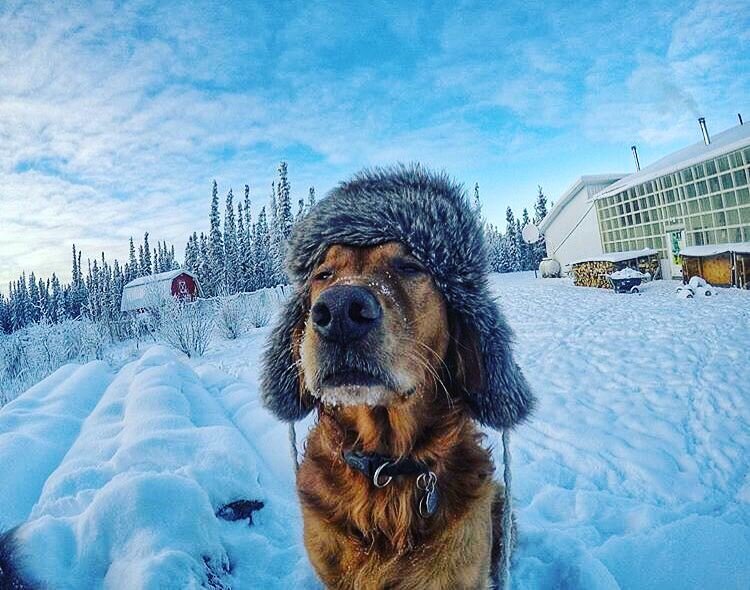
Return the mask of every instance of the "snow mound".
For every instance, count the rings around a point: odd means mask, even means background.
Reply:
[[[631,268],[627,267],[620,270],[612,273],[608,276],[615,280],[620,279],[645,278],[647,275]]]
[[[222,506],[238,499],[264,500],[267,506],[257,513],[257,523],[270,522],[278,537],[280,524],[289,517],[290,507],[278,501],[273,478],[263,487],[265,470],[250,440],[236,427],[215,395],[211,395],[195,372],[167,349],[154,346],[140,360],[125,367],[109,385],[91,414],[86,418],[74,443],[46,480],[41,495],[17,535],[32,578],[53,588],[228,588],[257,587],[246,577],[244,584],[233,579],[231,572],[262,557],[273,543],[271,538],[258,545],[258,534],[249,527],[247,521],[223,522],[214,515]],[[60,397],[57,373],[38,386],[49,398]],[[67,379],[69,393],[71,379],[84,392],[94,367],[86,373],[81,370]],[[285,580],[299,557],[288,562],[282,571],[270,570],[278,584]],[[293,526],[281,545],[295,545],[298,528]],[[25,403],[28,393],[13,404]]]

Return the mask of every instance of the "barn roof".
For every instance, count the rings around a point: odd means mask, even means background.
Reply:
[[[185,274],[191,277],[198,283],[196,275],[191,271],[184,269],[176,269],[169,271],[137,278],[131,281],[124,286],[121,304],[121,311],[126,312],[146,308],[153,304],[154,299],[158,300],[168,298],[172,296],[171,286],[174,279],[180,275]]]

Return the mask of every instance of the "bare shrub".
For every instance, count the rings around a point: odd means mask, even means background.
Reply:
[[[259,292],[248,298],[246,306],[246,321],[255,328],[259,328],[268,325],[272,314],[271,303],[265,293]]]
[[[223,297],[218,299],[218,306],[216,316],[216,322],[220,332],[225,339],[232,340],[238,338],[246,329],[246,320],[245,307],[243,299],[240,295],[229,297]]]
[[[198,357],[204,354],[211,340],[214,326],[213,315],[209,307],[202,305],[200,301],[190,302],[182,302],[175,298],[163,302],[160,312],[159,334],[162,340],[181,351],[189,357]]]

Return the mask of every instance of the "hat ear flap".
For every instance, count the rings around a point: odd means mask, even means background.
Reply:
[[[301,420],[310,412],[314,405],[314,400],[305,388],[299,351],[307,312],[305,292],[296,291],[286,303],[279,315],[273,328],[262,361],[263,366],[261,379],[262,399],[265,406],[280,420],[290,422]]]
[[[459,316],[452,320],[454,367],[454,380],[476,420],[484,425],[498,430],[511,427],[524,421],[531,413],[535,404],[535,399],[521,370],[513,359],[511,347],[512,332],[494,303],[490,300],[485,309],[479,310],[471,317]]]

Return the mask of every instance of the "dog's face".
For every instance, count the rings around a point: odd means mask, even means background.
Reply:
[[[426,385],[438,381],[450,341],[447,307],[443,297],[427,270],[396,241],[369,247],[331,246],[310,277],[310,312],[302,328],[299,350],[302,375],[307,390],[327,405],[389,405],[406,401]]]

